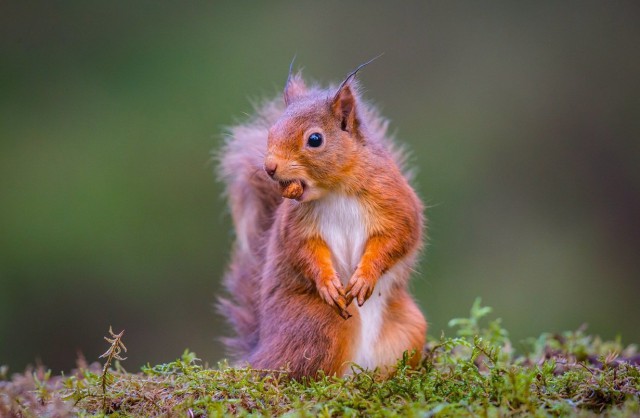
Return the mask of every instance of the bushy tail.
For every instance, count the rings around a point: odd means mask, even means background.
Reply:
[[[266,151],[268,130],[282,112],[283,108],[279,101],[272,101],[256,109],[256,117],[249,122],[229,128],[227,139],[219,155],[219,178],[226,184],[226,193],[231,210],[236,236],[231,262],[223,280],[229,297],[218,299],[218,308],[234,329],[236,335],[223,340],[231,357],[245,360],[258,341],[260,294],[260,274],[264,259],[265,243],[267,232],[272,222],[274,212],[282,199],[275,183],[270,180],[262,168]]]

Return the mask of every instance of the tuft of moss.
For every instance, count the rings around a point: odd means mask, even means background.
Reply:
[[[413,370],[408,364],[409,352],[398,363],[396,372],[390,379],[352,365],[353,374],[343,378],[321,375],[318,379],[299,381],[291,380],[285,370],[258,370],[250,368],[235,368],[223,363],[214,368],[204,366],[194,353],[187,351],[175,362],[145,367],[138,373],[127,373],[117,360],[108,371],[97,363],[88,365],[82,360],[70,376],[53,376],[42,368],[15,375],[8,381],[4,368],[0,379],[0,416],[161,416],[213,417],[230,415],[253,416],[410,416],[590,416],[605,413],[610,416],[640,416],[640,357],[635,346],[624,347],[620,341],[605,341],[585,333],[585,328],[559,334],[544,334],[527,342],[525,352],[516,354],[499,318],[482,325],[484,318],[492,311],[477,300],[472,307],[470,317],[451,320],[450,325],[456,329],[455,336],[428,340],[421,366]]]

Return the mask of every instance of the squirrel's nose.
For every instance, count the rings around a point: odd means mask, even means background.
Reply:
[[[265,162],[264,168],[266,172],[269,176],[273,178],[277,169],[277,163],[271,160]]]

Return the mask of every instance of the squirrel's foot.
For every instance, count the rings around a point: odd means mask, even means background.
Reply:
[[[376,284],[376,280],[368,278],[357,272],[351,277],[346,290],[347,296],[347,307],[355,297],[359,306],[361,306],[366,302],[372,294]]]
[[[339,278],[334,276],[330,279],[323,282],[317,285],[318,292],[323,301],[332,307],[340,316],[346,320],[352,316],[347,310],[347,299],[343,287]]]

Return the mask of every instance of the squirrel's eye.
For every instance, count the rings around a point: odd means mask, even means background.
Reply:
[[[307,143],[310,147],[317,147],[321,146],[323,142],[323,138],[321,134],[316,132],[309,135]]]

